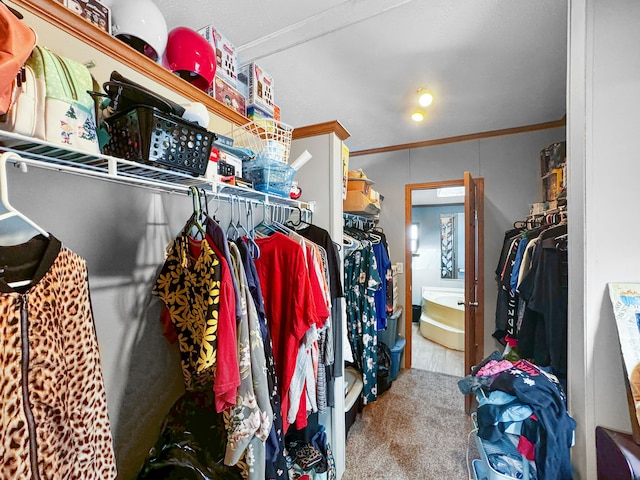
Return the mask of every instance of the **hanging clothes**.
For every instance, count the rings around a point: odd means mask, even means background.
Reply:
[[[319,341],[320,360],[325,366],[326,392],[326,406],[333,407],[334,385],[333,378],[342,375],[342,368],[335,369],[335,365],[343,365],[342,327],[344,324],[343,307],[340,299],[344,297],[342,281],[342,274],[338,249],[328,231],[313,224],[309,224],[295,231],[318,245],[326,252],[329,290],[331,303],[331,317],[328,323],[327,336],[325,341],[321,333]],[[318,410],[323,414],[323,405],[319,397]]]
[[[518,336],[519,353],[525,358],[532,358],[535,364],[551,367],[551,372],[559,379],[561,384],[566,387],[567,373],[568,317],[568,262],[566,244],[560,237],[566,237],[568,226],[563,225],[546,230],[540,234],[537,244],[532,256],[530,269],[524,277],[519,287],[521,297],[526,306]]]
[[[266,455],[265,442],[271,431],[273,415],[267,378],[265,374],[266,368],[265,352],[256,309],[249,289],[239,249],[233,243],[229,245],[232,268],[240,294],[240,306],[238,329],[238,363],[240,368],[241,384],[237,394],[236,403],[225,417],[228,435],[225,464],[236,465],[242,457],[249,468],[249,479],[261,480],[265,479],[266,463]]]
[[[377,323],[377,330],[384,330],[387,326],[387,278],[390,276],[391,264],[386,237],[383,232],[377,230],[368,233],[372,240],[373,251],[375,256],[378,273],[380,280],[380,286],[374,295]],[[388,346],[393,348],[393,345]]]
[[[317,312],[318,302],[314,299],[311,281],[304,252],[299,244],[278,231],[268,237],[255,239],[260,251],[260,257],[255,260],[256,268],[262,290],[266,313],[272,340],[273,351],[281,399],[281,408],[284,433],[290,424],[287,418],[290,402],[289,393],[296,366],[296,361],[300,345],[311,326],[323,325],[329,312]],[[297,416],[303,427],[306,421],[306,405],[301,404],[306,399],[303,395],[300,406],[302,415]]]
[[[509,342],[512,347],[517,347],[517,355],[543,367],[551,367],[551,371],[559,380],[562,385],[566,387],[567,363],[567,351],[568,269],[566,245],[567,226],[563,223],[559,225],[545,224],[529,228],[514,229],[505,233],[501,257],[496,270],[496,278],[499,288],[496,312],[496,330],[493,335],[500,340]]]
[[[226,453],[229,428],[223,419],[230,407],[235,405],[238,388],[241,384],[237,351],[235,300],[229,267],[221,254],[216,252],[210,236],[197,241],[189,236],[191,220],[168,247],[166,260],[157,279],[152,292],[163,301],[180,349],[182,370],[186,393],[174,405],[167,418],[155,448],[151,451],[138,478],[147,480],[160,478],[182,468],[201,470],[221,478],[249,478],[250,465],[240,460],[235,467],[222,465]],[[190,432],[190,421],[201,427],[195,432]],[[190,412],[186,417],[175,416],[181,412]],[[221,308],[227,308],[226,313],[221,315]],[[210,441],[215,432],[217,441]]]
[[[39,235],[20,245],[0,247],[0,309],[3,313],[0,329],[4,344],[0,359],[2,390],[0,398],[0,424],[3,434],[0,450],[0,478],[36,478],[51,480],[83,479],[96,480],[116,478],[116,468],[99,351],[89,293],[87,267],[84,259],[65,247],[55,237]]]
[[[248,243],[245,238],[239,238],[236,242],[244,265],[248,288],[253,300],[262,336],[266,362],[266,372],[273,417],[272,427],[266,441],[265,452],[266,467],[265,480],[276,480],[288,478],[286,460],[284,456],[284,434],[281,413],[281,403],[270,334],[266,319],[263,298],[258,276],[254,261],[250,254]]]
[[[363,377],[363,400],[365,404],[377,400],[377,319],[374,296],[376,291],[380,288],[380,281],[374,252],[370,242],[362,241],[359,247],[349,252],[345,257],[345,285],[348,331],[349,340],[355,362]]]

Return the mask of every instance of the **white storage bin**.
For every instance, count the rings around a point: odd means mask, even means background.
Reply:
[[[474,476],[475,480],[488,480],[488,475],[486,465],[482,460],[478,459],[474,459],[472,462]]]
[[[501,436],[500,440],[493,442],[483,439],[478,436],[477,431],[474,435],[477,448],[481,458],[479,461],[482,464],[478,470],[474,463],[474,472],[477,480],[485,479],[490,480],[531,480],[536,478],[536,467],[534,462],[526,460],[517,449],[519,437],[516,435],[506,433]],[[521,459],[522,470],[522,477],[520,478],[504,474],[494,469],[489,461],[489,455],[498,454],[507,455]],[[477,429],[477,419],[474,412],[472,415],[473,426]],[[478,476],[481,472],[483,476]]]

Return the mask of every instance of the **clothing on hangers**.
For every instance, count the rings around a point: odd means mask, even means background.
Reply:
[[[259,279],[253,258],[250,253],[248,241],[241,238],[236,241],[245,269],[247,284],[255,306],[263,341],[267,366],[266,371],[273,416],[272,428],[266,441],[266,480],[288,478],[286,460],[284,456],[284,432],[281,414],[281,403],[270,332],[267,325],[263,299]]]
[[[0,309],[4,312],[0,328],[4,344],[0,365],[0,377],[3,387],[0,397],[0,427],[8,439],[0,453],[5,475],[9,478],[79,478],[91,480],[116,479],[116,466],[98,343],[91,304],[86,260],[67,248],[54,236],[35,236],[21,245],[0,247],[0,264],[4,269],[4,275],[0,276]],[[28,277],[30,283],[13,288],[11,282]]]
[[[372,246],[369,242],[363,242],[363,247],[347,254],[344,259],[345,290],[348,336],[355,364],[363,377],[363,400],[365,404],[375,401],[377,397],[377,319],[374,295],[380,286],[380,281],[374,252]]]
[[[289,410],[289,391],[293,377],[300,343],[312,325],[322,325],[328,316],[328,312],[317,312],[318,303],[314,300],[311,282],[304,253],[301,245],[279,232],[275,232],[271,236],[256,239],[262,253],[255,263],[262,290],[266,312],[272,336],[272,344],[282,404],[281,408],[284,432],[288,427],[287,414]],[[305,418],[298,417],[303,425],[306,418],[306,405],[304,406]]]

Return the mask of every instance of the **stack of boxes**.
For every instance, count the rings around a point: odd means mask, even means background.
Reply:
[[[252,62],[239,68],[237,48],[220,30],[212,25],[208,25],[197,31],[213,46],[216,53],[217,67],[214,81],[210,89],[207,93],[218,101],[251,120],[257,123],[264,119],[274,119],[279,120],[279,110],[273,102],[273,78],[264,71],[260,66]],[[212,150],[211,159],[216,165],[208,169],[207,177],[230,183],[235,183],[237,178],[242,176],[242,161],[227,150],[214,145]],[[223,138],[227,146],[233,147],[233,139]]]
[[[237,51],[235,45],[213,25],[207,25],[198,31],[216,50],[217,66],[215,78],[212,86],[208,93],[217,100],[253,121],[268,119],[280,120],[279,109],[274,103],[273,84],[273,78],[254,61],[239,68]]]
[[[548,209],[552,209],[557,207],[557,202],[561,196],[566,195],[566,142],[555,142],[540,152],[540,163],[543,191],[543,198],[545,202],[549,202]]]
[[[348,171],[347,195],[343,203],[343,208],[344,212],[362,215],[377,215],[381,212],[380,194],[370,186],[375,183],[368,179],[362,170]]]
[[[208,25],[197,31],[212,45],[216,53],[217,67],[214,81],[208,93],[210,96],[244,116],[246,115],[246,104],[245,95],[242,94],[238,81],[238,58],[236,48],[219,30],[210,25]]]
[[[277,119],[275,115],[276,110],[273,93],[273,78],[256,63],[252,62],[242,67],[239,73],[239,77],[241,84],[246,85],[247,91],[246,95],[247,101],[247,117],[258,124],[260,120],[269,119],[274,119],[279,120],[279,110]]]

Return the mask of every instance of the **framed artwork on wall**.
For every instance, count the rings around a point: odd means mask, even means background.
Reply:
[[[455,254],[455,241],[454,232],[455,218],[454,214],[440,214],[440,228],[441,250],[441,278],[446,279],[450,279],[454,278]]]
[[[621,353],[627,391],[627,397],[632,428],[632,435],[636,444],[640,444],[640,284],[622,283],[608,283],[608,289],[614,312]]]

